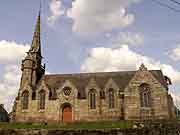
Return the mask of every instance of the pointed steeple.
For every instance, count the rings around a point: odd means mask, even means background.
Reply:
[[[40,34],[41,28],[40,29],[41,23],[41,13],[39,10],[39,14],[37,18],[35,29],[32,42],[31,47],[29,51],[29,52],[34,53],[36,53],[40,55],[41,57],[41,36],[40,38],[41,34],[40,36],[41,32]]]
[[[41,47],[40,27],[41,19],[41,13],[39,10],[39,15],[38,15],[36,23],[35,30],[33,37],[32,43],[29,52],[27,52],[27,56],[25,58],[22,62],[22,70],[21,87],[22,87],[27,84],[31,86],[33,87],[31,88],[35,88],[36,85],[40,79],[41,79],[45,72],[45,64],[44,66],[40,65],[42,64]],[[41,8],[40,9],[41,11]]]

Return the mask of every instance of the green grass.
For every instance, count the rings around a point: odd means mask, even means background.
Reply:
[[[16,128],[20,129],[18,128],[24,129],[28,128],[41,129],[105,129],[120,128],[125,129],[123,128],[128,128],[132,127],[133,123],[129,121],[118,121],[114,122],[108,121],[103,121],[101,122],[81,122],[77,123],[61,124],[47,124],[49,125],[41,124],[31,124],[25,123],[27,124],[23,123],[10,123],[12,124],[6,123],[0,123],[0,128],[7,128],[18,129]]]

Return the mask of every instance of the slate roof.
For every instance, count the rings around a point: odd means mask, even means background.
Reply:
[[[1,104],[0,106],[0,112],[7,112]]]
[[[3,105],[1,103],[0,105],[0,122],[8,122],[9,120],[8,112],[5,110]]]
[[[85,89],[89,82],[92,77],[96,82],[97,86],[101,88],[102,89],[104,89],[105,85],[110,78],[112,78],[115,82],[118,85],[119,89],[123,91],[128,84],[129,82],[132,78],[135,75],[136,71],[123,71],[119,72],[107,72],[89,73],[85,73],[67,74],[57,74],[45,75],[45,82],[49,89],[57,89],[63,85],[66,80],[69,80],[78,90],[80,97],[78,98],[86,98],[85,93]],[[167,88],[167,86],[163,75],[161,71],[159,70],[150,70],[150,71],[157,80],[166,88]]]

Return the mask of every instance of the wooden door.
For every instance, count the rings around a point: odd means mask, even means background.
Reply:
[[[63,122],[68,123],[68,122],[72,122],[72,108],[69,106],[65,106],[63,109],[63,116],[62,120],[63,118]]]

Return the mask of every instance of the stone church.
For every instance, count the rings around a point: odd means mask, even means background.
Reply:
[[[22,68],[21,66],[22,74],[19,91],[14,103],[11,121],[18,122],[39,122],[56,123],[67,122],[86,121],[119,120],[146,120],[153,119],[151,120],[164,119],[171,119],[175,118],[173,98],[168,93],[168,86],[170,83],[170,79],[164,76],[161,70],[148,70],[143,63],[137,71],[128,71],[108,72],[88,73],[66,74],[55,74],[45,75],[45,66],[42,65],[42,61],[40,35],[40,13],[37,19],[36,26],[30,50],[27,52],[27,56],[22,61]]]

